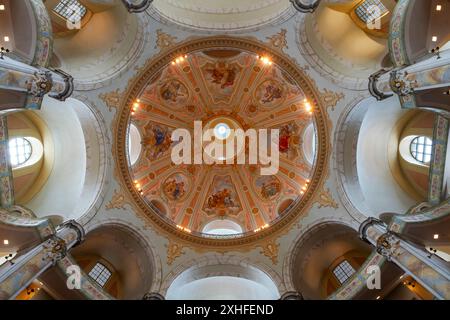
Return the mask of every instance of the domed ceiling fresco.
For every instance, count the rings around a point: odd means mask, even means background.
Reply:
[[[283,219],[301,203],[313,184],[319,146],[317,122],[318,107],[310,88],[307,95],[297,80],[284,70],[277,61],[263,51],[258,53],[238,48],[220,46],[192,51],[174,55],[162,66],[157,63],[135,82],[121,116],[119,131],[123,129],[126,137],[119,145],[124,145],[119,151],[124,153],[123,161],[118,158],[129,189],[133,189],[133,197],[146,214],[166,225],[170,225],[187,234],[214,239],[244,237],[269,228]],[[210,128],[212,132],[212,141],[226,142],[237,139],[239,130],[248,135],[248,129],[255,129],[259,135],[262,128],[267,130],[267,136],[258,135],[259,140],[251,140],[251,134],[245,138],[243,147],[236,146],[235,153],[218,156],[209,150],[205,141],[200,142],[200,151],[195,150],[198,122],[203,133]],[[175,134],[180,128],[190,133],[189,154],[193,161],[188,163],[175,164],[172,152],[184,139],[177,139]],[[250,162],[254,144],[258,146],[266,145],[269,152],[264,160],[260,153],[258,163]],[[275,154],[279,156],[279,163],[272,175],[262,169],[273,165],[266,160]],[[218,221],[219,236],[210,225]],[[195,162],[195,153],[201,152],[201,163]],[[243,155],[245,164],[236,160]],[[278,136],[272,132],[278,129]]]

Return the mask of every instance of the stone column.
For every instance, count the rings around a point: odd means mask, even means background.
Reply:
[[[402,236],[387,230],[387,226],[380,220],[373,218],[369,218],[360,226],[360,234],[361,238],[376,247],[377,252],[388,260],[394,263],[411,276],[439,299],[446,300],[450,299],[450,270],[444,263],[434,256],[430,256],[427,251],[412,244],[401,238]]]
[[[138,13],[146,11],[149,7],[153,1],[154,0],[134,0],[136,1],[130,0],[122,0],[123,4],[126,6],[127,10],[131,13]]]
[[[321,1],[322,0],[313,0],[315,1],[305,3],[304,0],[290,0],[296,10],[300,12],[307,13],[311,13],[315,11],[319,5]]]
[[[5,56],[0,61],[0,89],[6,90],[18,94],[23,94],[26,98],[23,107],[27,109],[39,109],[43,98],[47,94],[51,97],[64,102],[73,92],[73,78],[69,75],[60,70],[51,70],[32,66],[16,61]],[[0,108],[6,110],[8,106]]]
[[[434,57],[427,59],[416,64],[391,70],[387,69],[382,69],[369,77],[369,92],[378,100],[383,100],[395,94],[399,96],[404,107],[415,107],[414,96],[417,92],[430,89],[443,88],[442,91],[450,85],[450,53],[444,53],[440,58]]]
[[[42,243],[16,259],[14,259],[13,264],[5,263],[0,269],[0,299],[13,299],[34,280],[64,257],[70,249],[80,243],[84,240],[84,231],[83,226],[72,220],[63,224],[57,228],[56,233],[50,236]]]

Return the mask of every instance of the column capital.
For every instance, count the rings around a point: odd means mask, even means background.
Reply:
[[[414,89],[417,88],[417,81],[412,81],[407,79],[408,73],[407,71],[403,70],[394,70],[391,72],[390,85],[393,92],[400,96],[407,96],[411,94],[414,94]]]
[[[316,0],[312,3],[305,4],[302,0],[290,0],[296,10],[300,12],[307,13],[311,13],[315,11],[319,5],[321,1],[322,0]]]
[[[392,261],[392,257],[393,259],[397,254],[397,250],[400,246],[400,240],[394,233],[390,232],[386,232],[377,239],[376,247],[377,253],[381,255],[386,258],[387,258],[388,261]]]
[[[75,231],[77,235],[76,242],[72,245],[74,246],[78,245],[84,241],[85,237],[85,231],[83,226],[79,223],[74,220],[69,220],[65,222],[58,227],[58,231],[62,230],[66,228],[71,229]]]
[[[138,13],[146,11],[149,7],[153,1],[154,0],[141,0],[140,3],[137,4],[133,3],[129,0],[122,0],[123,4],[126,6],[127,10],[131,13]]]
[[[60,260],[64,258],[66,256],[67,252],[67,248],[65,240],[64,240],[57,236],[52,236],[42,244],[43,248],[43,253],[42,260],[47,262],[51,262],[53,266],[54,265]]]
[[[369,228],[377,225],[378,226],[384,228],[384,230],[386,230],[386,226],[384,222],[379,219],[373,217],[369,217],[364,221],[361,224],[359,228],[359,235],[361,239],[367,242],[371,243],[368,238],[368,232],[367,232]]]

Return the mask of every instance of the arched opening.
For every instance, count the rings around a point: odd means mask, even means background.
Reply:
[[[370,254],[372,250],[371,246],[360,239],[358,232],[347,226],[336,223],[326,223],[316,226],[309,230],[296,245],[292,262],[291,269],[294,287],[299,292],[307,299],[325,299],[348,281],[361,266]]]
[[[34,186],[38,189],[31,197],[27,197],[23,203],[40,217],[57,213],[66,219],[79,219],[91,212],[97,201],[105,183],[104,176],[106,172],[106,148],[104,140],[104,131],[100,119],[88,106],[79,100],[71,98],[63,102],[45,97],[41,109],[37,114],[41,122],[41,133],[43,138],[44,153],[49,160],[44,162],[41,171],[41,175],[45,175],[46,179],[40,179],[40,184]]]
[[[387,41],[390,18],[396,2],[392,0],[374,1],[364,1],[324,1],[313,14],[305,15],[299,23],[299,46],[305,57],[318,72],[340,86],[353,89],[367,89],[366,79],[369,75],[379,70],[382,65],[386,65],[385,57],[388,53]],[[374,7],[375,2],[381,5],[376,7],[378,15],[374,15],[370,8]]]
[[[185,299],[202,300],[274,300],[280,297],[277,287],[267,274],[256,268],[251,266],[227,265],[212,265],[200,267],[192,267],[182,273],[173,281],[168,290],[166,295],[166,299],[171,300],[181,300]]]
[[[302,143],[304,155],[309,164],[311,165],[314,163],[316,151],[316,135],[315,128],[313,124],[309,124],[306,128],[303,134],[303,145]]]
[[[57,56],[60,68],[74,77],[76,87],[81,90],[102,87],[104,82],[120,74],[128,65],[134,61],[143,47],[143,36],[140,18],[136,15],[129,14],[124,5],[118,1],[103,1],[99,3],[95,1],[48,0],[45,4],[52,23],[53,32],[55,36],[53,50]]]
[[[153,255],[145,241],[134,231],[126,226],[118,225],[102,225],[88,233],[84,242],[70,252],[83,271],[95,282],[110,294],[116,298],[121,299],[141,299],[146,292],[150,289],[155,276],[155,269],[153,261]]]

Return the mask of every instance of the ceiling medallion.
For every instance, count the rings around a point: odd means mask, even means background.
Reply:
[[[223,248],[246,245],[286,231],[296,219],[311,207],[325,180],[329,155],[331,151],[329,136],[329,121],[325,106],[313,81],[293,62],[281,52],[257,41],[225,36],[218,36],[193,40],[178,44],[148,62],[141,73],[131,81],[120,103],[116,117],[114,151],[119,179],[140,213],[169,235],[176,235],[178,239],[207,247]],[[196,140],[196,129],[200,123],[201,132],[211,132],[208,141]],[[233,146],[233,153],[228,153],[229,142],[238,141],[241,134],[245,134],[244,144]],[[264,169],[277,162],[276,170],[264,175]],[[174,149],[181,150],[182,161],[175,162]],[[212,225],[221,225],[220,230],[215,233],[210,230]],[[261,153],[266,145],[271,152]],[[226,152],[220,153],[218,147],[223,147]],[[192,157],[183,157],[192,152]],[[213,141],[217,148],[211,148]]]

